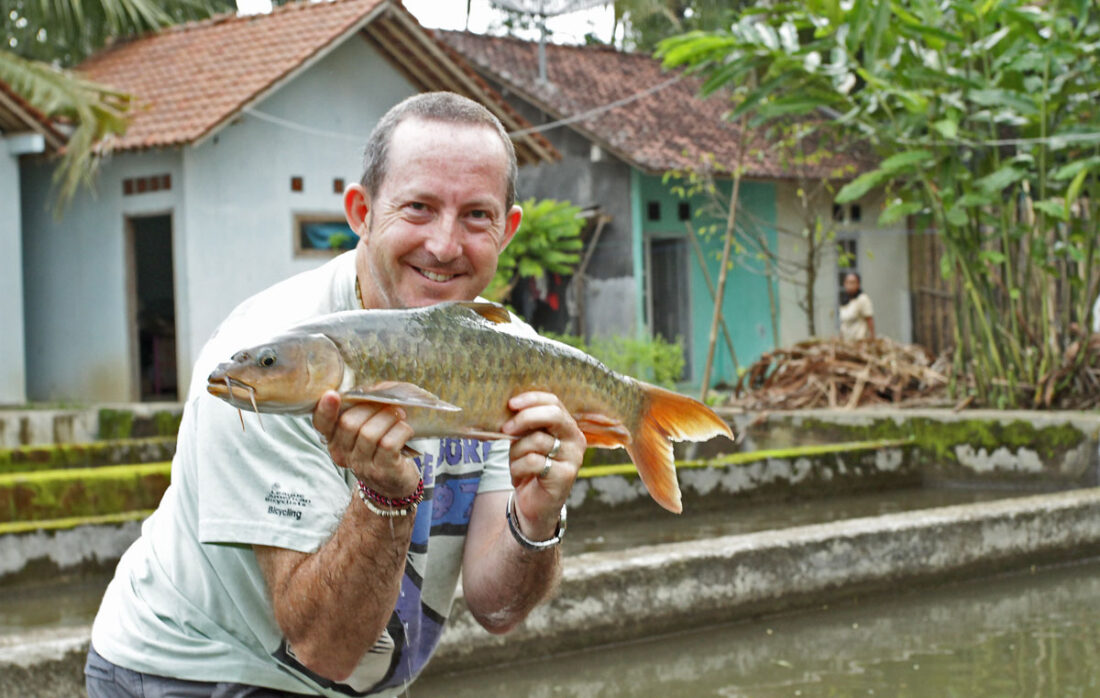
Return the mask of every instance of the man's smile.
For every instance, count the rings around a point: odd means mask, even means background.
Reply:
[[[412,267],[415,269],[424,277],[435,282],[445,282],[455,278],[456,274],[447,274],[439,273],[417,267]]]

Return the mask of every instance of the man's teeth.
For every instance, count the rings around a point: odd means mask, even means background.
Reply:
[[[444,282],[450,280],[455,275],[441,274],[421,269],[420,273],[430,280],[437,282]]]

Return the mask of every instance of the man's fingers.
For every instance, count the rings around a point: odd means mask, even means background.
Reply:
[[[338,419],[341,402],[340,394],[331,390],[323,394],[313,412],[313,426],[327,442],[331,438]]]

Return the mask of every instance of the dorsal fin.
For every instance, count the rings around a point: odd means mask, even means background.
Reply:
[[[508,310],[502,305],[495,303],[484,301],[456,301],[452,304],[467,308],[475,312],[488,321],[498,324],[507,324],[512,322],[512,318]]]

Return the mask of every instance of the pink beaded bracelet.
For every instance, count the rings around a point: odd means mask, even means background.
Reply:
[[[387,497],[373,490],[362,481],[358,481],[358,494],[371,511],[384,516],[404,516],[416,507],[423,499],[424,491],[424,483],[421,477],[414,492],[410,495],[398,498]]]

